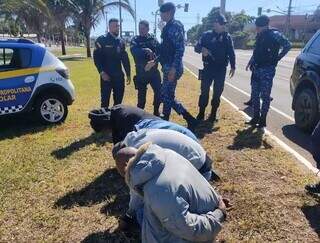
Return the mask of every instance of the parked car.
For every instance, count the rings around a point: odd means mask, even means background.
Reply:
[[[63,122],[66,118],[68,113],[68,105],[72,104],[75,98],[74,86],[69,78],[69,72],[65,65],[56,57],[42,46],[26,39],[7,39],[5,40],[0,40],[0,117],[17,114],[34,112],[41,122],[45,124],[55,124]]]
[[[311,39],[306,45],[300,54],[296,59],[290,83],[291,93],[293,97],[292,108],[294,111],[295,122],[298,127],[304,131],[309,132],[313,130],[320,118],[320,29]]]

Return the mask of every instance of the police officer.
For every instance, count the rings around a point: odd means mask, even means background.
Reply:
[[[252,78],[251,82],[252,88],[252,98],[254,113],[253,119],[246,123],[254,126],[258,125],[259,129],[266,127],[266,120],[268,111],[270,106],[271,98],[270,96],[271,92],[277,64],[288,52],[291,48],[291,45],[287,38],[277,30],[269,27],[269,17],[264,15],[257,18],[255,23],[257,32],[255,48],[254,49],[253,54],[245,70],[252,69]],[[260,97],[262,100],[262,105],[260,108]]]
[[[138,102],[137,106],[142,109],[145,108],[147,88],[149,82],[154,92],[154,99],[153,103],[154,107],[154,115],[159,116],[159,108],[161,101],[161,77],[157,65],[150,70],[145,72],[145,67],[148,62],[156,58],[156,53],[159,47],[159,44],[156,38],[149,34],[149,23],[144,20],[139,22],[139,35],[134,37],[131,42],[131,52],[134,58],[136,66],[136,76],[134,77],[134,81],[135,87],[138,91]]]
[[[210,115],[208,120],[212,122],[216,121],[217,110],[220,104],[220,98],[223,92],[226,74],[226,69],[229,62],[231,66],[230,77],[233,77],[235,70],[235,55],[232,38],[225,30],[225,26],[227,22],[225,16],[221,14],[217,14],[213,20],[213,30],[205,32],[200,39],[195,47],[195,52],[202,53],[202,57],[204,66],[201,77],[201,94],[199,98],[199,113],[197,117],[198,120],[203,120],[205,116],[205,110],[209,100],[210,86],[214,80],[214,87],[213,97],[211,103],[212,107]]]
[[[131,79],[130,76],[130,64],[129,60],[128,55],[125,49],[125,42],[119,38],[119,21],[116,19],[109,19],[109,32],[105,35],[98,37],[95,43],[95,49],[93,55],[95,64],[98,71],[100,75],[101,99],[101,107],[108,108],[111,92],[112,90],[113,92],[114,105],[121,103],[123,99],[125,86],[125,82],[121,64],[122,64],[125,70],[127,78],[127,84],[130,84]]]
[[[181,22],[174,19],[175,11],[176,9],[174,3],[168,2],[163,4],[160,8],[160,12],[161,18],[166,24],[163,29],[161,35],[162,41],[160,47],[160,61],[162,66],[163,76],[162,92],[163,112],[163,117],[165,120],[169,120],[171,109],[172,108],[187,121],[189,129],[193,129],[197,124],[197,120],[186,110],[182,104],[175,99],[175,91],[177,84],[177,82],[181,77],[183,73],[183,64],[182,59],[185,50],[184,39],[185,34],[184,27]]]

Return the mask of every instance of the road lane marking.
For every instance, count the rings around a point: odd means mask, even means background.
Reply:
[[[270,110],[271,109],[279,114],[283,116],[289,120],[293,122],[295,122],[294,118],[278,109],[272,106],[270,106]],[[225,81],[226,84],[236,90],[249,97],[251,97],[251,95],[245,91],[235,86],[229,82],[227,81]],[[190,63],[185,61],[187,63],[190,65],[192,65],[196,67],[197,68],[199,68]]]
[[[265,130],[265,134],[269,136],[272,139],[281,147],[286,151],[293,155],[296,159],[310,170],[317,176],[320,177],[319,169],[313,166],[311,162],[309,161],[295,150],[288,145],[280,139],[270,131],[266,129]],[[237,111],[241,113],[247,120],[251,119],[251,117],[243,111],[232,102],[228,99],[223,96],[221,96],[223,100],[227,102],[230,105]],[[186,70],[192,75],[196,78],[198,78],[196,74],[191,70],[189,68],[185,67]],[[212,87],[209,88],[212,90]]]

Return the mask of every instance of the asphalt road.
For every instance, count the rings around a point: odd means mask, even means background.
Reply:
[[[294,50],[289,52],[287,56],[279,63],[273,85],[272,96],[274,99],[271,105],[268,117],[267,129],[287,145],[294,150],[311,163],[315,165],[315,162],[309,152],[310,150],[310,144],[309,135],[303,133],[294,126],[294,114],[291,108],[292,98],[290,92],[290,78],[296,56],[299,55],[299,51]],[[252,109],[245,106],[243,103],[248,100],[251,92],[250,80],[251,72],[244,71],[253,51],[240,50],[236,50],[236,56],[237,67],[235,76],[231,79],[227,77],[223,96],[249,115],[252,116]],[[202,66],[201,56],[193,51],[193,47],[187,47],[184,58],[185,67],[191,70],[193,73],[198,74],[198,69],[203,67]]]

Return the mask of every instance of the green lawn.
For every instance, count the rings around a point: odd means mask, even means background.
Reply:
[[[112,158],[110,138],[100,134],[93,134],[87,116],[88,111],[99,105],[99,78],[91,59],[65,61],[69,68],[77,93],[76,101],[70,108],[66,122],[60,126],[48,127],[39,126],[30,119],[9,120],[6,124],[1,122],[0,140],[0,242],[113,242],[138,242],[138,237],[134,236],[130,237],[116,231],[118,216],[127,209],[128,191],[122,179],[116,172]],[[220,172],[224,180],[217,188],[221,193],[230,197],[235,206],[219,238],[231,242],[267,242],[271,241],[286,242],[315,242],[319,240],[316,232],[320,233],[318,219],[320,215],[319,202],[305,195],[303,185],[312,181],[312,177],[298,166],[293,158],[284,152],[268,138],[244,126],[242,117],[224,102],[221,108],[221,121],[213,128],[208,124],[203,124],[198,130],[204,137],[201,141],[206,150],[215,160],[215,166]],[[186,72],[178,87],[177,96],[195,115],[200,82]],[[124,103],[136,105],[136,92],[131,84],[127,87]],[[152,111],[151,103],[152,93],[149,89],[147,110]],[[180,117],[173,115],[173,120],[185,125]],[[83,50],[72,50],[72,54],[83,53]]]

